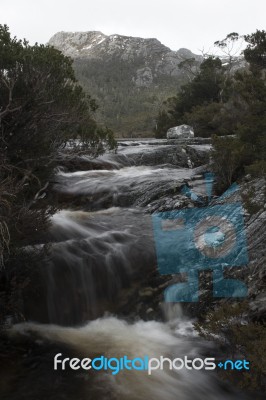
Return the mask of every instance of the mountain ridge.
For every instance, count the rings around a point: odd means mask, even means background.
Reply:
[[[157,38],[142,38],[115,34],[107,35],[99,31],[75,32],[67,32],[61,31],[52,36],[48,43],[56,48],[74,60],[73,64],[77,78],[86,91],[98,101],[100,108],[97,118],[116,132],[116,136],[140,136],[151,135],[156,122],[155,118],[162,103],[165,99],[176,94],[181,85],[188,80],[186,72],[178,67],[181,62],[188,58],[194,58],[198,66],[202,60],[202,56],[194,54],[189,50],[184,48],[174,51],[164,45]]]
[[[135,49],[133,44],[137,44],[140,48],[145,46],[152,45],[161,52],[163,51],[169,53],[176,54],[177,57],[181,57],[189,55],[193,55],[197,59],[201,59],[201,56],[193,53],[188,49],[182,48],[176,51],[172,50],[163,44],[156,38],[146,38],[115,34],[107,35],[99,31],[72,32],[60,31],[53,35],[49,40],[48,44],[60,49],[62,51],[67,55],[71,57],[91,57],[95,55],[93,51],[94,49],[102,44],[101,48],[106,50],[106,45],[110,47],[110,43],[114,44],[113,47],[117,46],[120,41],[121,47],[126,50],[124,46],[130,45]]]

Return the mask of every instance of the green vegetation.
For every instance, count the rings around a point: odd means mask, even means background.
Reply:
[[[192,125],[197,136],[208,137],[213,136],[213,167],[219,179],[219,185],[221,189],[226,187],[245,173],[257,174],[261,176],[265,171],[266,141],[266,31],[258,31],[252,34],[244,36],[247,46],[244,51],[245,65],[239,66],[238,61],[233,55],[232,50],[240,38],[237,33],[229,34],[224,40],[214,43],[224,51],[227,57],[227,65],[222,65],[220,59],[209,56],[202,63],[198,72],[190,82],[183,86],[177,96],[170,98],[166,101],[157,118],[157,128],[154,133],[158,137],[165,137],[166,132],[169,127],[182,124]],[[228,135],[232,136],[227,138],[219,138]]]
[[[192,125],[197,136],[206,137],[212,136],[212,166],[218,180],[217,191],[223,191],[245,174],[249,174],[253,178],[260,178],[265,176],[266,170],[266,31],[258,31],[244,37],[247,46],[243,53],[245,60],[240,69],[239,61],[234,57],[235,49],[240,38],[236,32],[230,34],[223,40],[215,43],[226,55],[227,61],[226,66],[218,59],[211,56],[206,58],[201,65],[199,70],[189,83],[181,87],[181,91],[175,96],[166,100],[157,118],[157,128],[154,133],[158,137],[165,137],[167,129],[173,126],[184,124]],[[247,358],[251,364],[251,371],[242,372],[238,374],[233,374],[229,371],[218,371],[219,375],[224,379],[247,390],[262,392],[265,388],[265,376],[266,372],[264,362],[266,354],[266,342],[265,327],[262,321],[254,321],[250,319],[250,312],[248,302],[219,304],[215,311],[211,310],[195,324],[197,330],[205,339],[218,341],[225,358]],[[254,187],[250,186],[248,192],[243,195],[243,200],[248,211],[252,214],[257,212],[261,209],[261,205],[254,202],[255,192]]]
[[[247,302],[240,302],[231,304],[223,304],[217,310],[209,312],[202,321],[195,324],[195,327],[199,334],[208,340],[215,340],[222,346],[223,352],[223,359],[246,358],[250,363],[250,371],[242,372],[236,376],[230,371],[219,371],[220,377],[237,385],[243,389],[254,391],[261,391],[265,390],[265,381],[266,371],[264,362],[266,354],[266,340],[265,327],[262,323],[248,320],[247,317],[249,309]]]
[[[223,70],[220,58],[208,57],[201,64],[198,72],[192,81],[182,86],[177,96],[166,101],[164,105],[165,106],[160,113],[157,122],[157,128],[155,131],[155,137],[165,137],[167,129],[171,126],[175,125],[179,125],[184,123],[193,125],[196,132],[199,136],[210,136],[210,133],[214,132],[216,126],[215,122],[209,120],[205,114],[205,112],[212,115],[219,105],[221,87],[223,79]],[[210,105],[213,107],[209,110]]]
[[[178,77],[159,74],[153,77],[153,81],[151,85],[137,87],[134,81],[136,74],[136,70],[143,68],[145,60],[141,57],[136,57],[130,60],[123,60],[117,57],[113,57],[104,61],[89,59],[75,59],[74,66],[76,77],[86,92],[91,93],[97,100],[101,104],[101,108],[97,112],[97,120],[103,122],[112,129],[117,137],[150,137],[154,134],[152,131],[155,125],[155,120],[164,99],[174,94],[184,80],[183,76]]]
[[[77,84],[72,67],[72,61],[53,48],[37,44],[30,46],[27,41],[23,41],[11,37],[8,27],[0,25],[0,178],[1,182],[0,199],[0,308],[0,321],[8,311],[18,315],[20,310],[15,310],[17,302],[14,298],[26,283],[38,252],[33,255],[22,249],[37,242],[39,234],[46,228],[51,214],[54,210],[54,205],[49,206],[45,200],[40,199],[40,193],[46,189],[53,170],[68,141],[78,139],[68,151],[85,150],[95,155],[115,145],[112,133],[109,129],[98,127],[93,117],[97,107],[95,101],[84,93],[81,87]]]
[[[251,158],[251,152],[250,148],[237,137],[219,137],[215,135],[212,140],[213,147],[212,154],[212,166],[218,180],[218,190],[224,190],[230,186],[234,182],[237,177],[241,176],[244,172],[244,166]]]
[[[249,189],[244,192],[242,192],[242,197],[243,203],[246,209],[250,215],[256,214],[258,212],[262,209],[263,204],[257,202],[256,199],[256,188],[249,182],[248,188]],[[265,167],[264,165],[264,171],[263,168],[257,171],[257,166],[260,166],[261,162],[257,162],[252,165],[248,171],[255,169],[255,173],[249,174],[254,177],[259,178],[262,176],[265,176],[266,172]],[[264,199],[266,199],[266,188],[264,185]]]

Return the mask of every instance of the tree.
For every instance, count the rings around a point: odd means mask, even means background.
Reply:
[[[178,68],[182,70],[186,73],[186,75],[190,82],[196,76],[199,71],[199,62],[195,60],[194,56],[193,58],[189,58],[185,59],[179,63]]]
[[[50,216],[56,208],[56,204],[50,204],[45,200],[39,200],[39,193],[47,187],[55,165],[62,156],[62,149],[66,153],[83,151],[95,155],[115,145],[112,132],[108,129],[99,128],[93,118],[93,114],[97,107],[95,101],[84,93],[76,81],[72,67],[72,61],[57,50],[51,47],[37,44],[30,46],[28,42],[12,38],[7,26],[0,25],[0,191],[0,307],[2,302],[1,293],[15,293],[19,282],[22,286],[28,278],[27,271],[32,268],[39,251],[29,254],[23,247],[36,243],[39,234],[47,228]],[[9,300],[4,296],[5,310]],[[65,146],[72,142],[71,148]]]
[[[197,322],[194,324],[195,328],[201,336],[208,340],[215,341],[223,348],[224,358],[234,359],[236,354],[239,356],[241,354],[243,358],[247,358],[254,368],[254,373],[241,373],[238,379],[232,378],[232,373],[228,373],[228,371],[220,370],[219,373],[220,378],[230,382],[243,390],[260,393],[265,393],[265,369],[263,360],[265,359],[266,353],[265,326],[262,321],[256,321],[251,317],[253,313],[250,309],[249,305],[246,301],[232,303],[226,302],[218,305],[215,310],[211,310]]]
[[[220,93],[224,70],[223,71],[221,60],[214,57],[208,57],[200,65],[199,71],[191,81],[185,85],[181,86],[180,92],[178,93],[176,97],[169,99],[165,102],[165,108],[159,114],[157,120],[157,125],[160,129],[156,132],[157,136],[164,136],[168,128],[175,125],[179,125],[185,123],[189,123],[194,109],[198,111],[198,107],[205,106],[213,102],[219,103],[220,99]]]
[[[232,137],[220,137],[214,136],[212,142],[213,146],[212,157],[212,166],[218,180],[218,185],[220,190],[222,191],[229,187],[238,177],[241,171],[248,156],[248,150],[243,142],[241,142],[238,138]]]
[[[255,31],[257,32],[243,37],[248,44],[244,52],[245,59],[250,65],[249,70],[247,62],[245,68],[239,67],[239,60],[238,55],[242,45],[242,37],[234,32],[230,33],[223,40],[214,42],[225,54],[227,61],[226,65],[222,64],[221,60],[212,56],[205,59],[200,66],[200,70],[188,84],[182,86],[180,91],[175,98],[175,102],[169,103],[169,107],[160,112],[157,119],[157,123],[163,136],[170,123],[174,125],[185,123],[193,126],[197,135],[202,136],[235,134],[239,136],[244,143],[248,143],[253,153],[253,159],[262,160],[265,156],[266,104],[266,87],[265,82],[266,72],[266,31]],[[253,162],[251,156],[249,162]],[[187,60],[189,66],[191,61]]]
[[[247,48],[244,50],[244,54],[245,58],[250,64],[253,71],[257,70],[261,71],[261,70],[266,68],[266,31],[262,30],[262,31],[258,30],[254,33],[249,35],[244,36],[245,40],[248,44]]]
[[[221,102],[225,102],[224,94],[229,82],[232,81],[232,77],[233,67],[237,68],[239,60],[239,56],[243,45],[243,36],[240,36],[237,32],[232,32],[226,36],[223,40],[217,41],[213,44],[220,49],[225,56],[224,65],[224,78],[221,87],[220,96]]]
[[[239,33],[233,32],[229,34],[223,39],[214,43],[215,46],[222,50],[223,54],[224,54],[226,59],[225,58],[226,63],[230,66],[227,69],[230,71],[237,60],[238,56],[240,53],[242,48],[243,42],[243,37],[238,34]]]
[[[2,149],[5,144],[8,157],[13,163],[26,166],[33,163],[35,158],[40,166],[40,158],[53,157],[69,139],[76,139],[79,135],[82,139],[82,145],[96,153],[100,148],[96,145],[101,144],[104,135],[99,135],[99,130],[91,115],[97,108],[94,100],[86,96],[76,81],[72,67],[72,61],[57,50],[48,46],[39,45],[29,46],[28,42],[11,38],[7,26],[0,26],[0,117],[2,133]],[[110,143],[111,137],[106,137]]]
[[[156,126],[154,132],[155,132],[155,136],[156,138],[160,138],[165,137],[166,133],[168,129],[174,126],[176,119],[175,110],[177,102],[177,98],[175,97],[171,97],[173,98],[168,98],[163,104],[160,111],[159,112],[156,122]]]
[[[236,132],[240,137],[242,141],[248,144],[253,153],[253,157],[252,162],[261,161],[265,161],[266,155],[266,69],[266,32],[257,30],[254,34],[244,36],[248,44],[248,45],[244,52],[245,59],[250,63],[250,69],[249,73],[237,74],[237,89],[246,105],[245,112]]]

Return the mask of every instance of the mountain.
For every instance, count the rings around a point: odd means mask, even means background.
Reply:
[[[77,78],[86,91],[97,100],[100,107],[96,118],[115,131],[117,136],[151,136],[155,123],[155,118],[162,103],[167,98],[176,94],[181,84],[185,83],[188,78],[187,73],[177,66],[187,58],[195,58],[196,64],[200,64],[202,57],[194,54],[190,50],[181,48],[177,51],[173,51],[154,38],[148,39],[117,35],[118,34],[108,36],[98,31],[91,31],[87,32],[57,32],[48,43],[74,59],[74,67]]]

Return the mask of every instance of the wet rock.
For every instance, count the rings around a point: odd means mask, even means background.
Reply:
[[[249,309],[246,315],[247,319],[262,322],[266,320],[266,294],[265,290],[266,286],[266,232],[265,228],[266,218],[266,211],[264,210],[265,196],[265,184],[264,180],[258,179],[240,184],[240,191],[234,192],[226,198],[222,199],[215,197],[211,205],[241,202],[245,210],[246,205],[243,195],[251,189],[259,210],[254,213],[245,213],[245,225],[249,259],[248,264],[238,267],[235,266],[224,268],[224,278],[237,279],[245,283],[248,289],[248,299]],[[199,301],[194,303],[183,303],[182,306],[185,313],[195,318],[202,317],[212,310],[219,308],[221,304],[232,303],[232,298],[213,298],[213,275],[211,270],[202,270],[199,275]],[[154,284],[157,290],[145,298],[145,302],[146,308],[152,308],[157,316],[162,317],[160,304],[163,300],[163,293],[166,287],[177,283],[186,281],[187,277],[180,274],[172,275],[161,275],[155,268],[154,275],[148,277],[143,283],[144,293],[149,284],[152,289]],[[176,208],[188,208],[198,206],[181,194],[177,194],[173,196],[166,196],[154,201],[149,204],[148,211],[153,212],[173,210]],[[197,181],[201,180],[202,176],[198,174],[197,178],[194,182],[197,190]],[[143,302],[143,296],[139,301]]]

